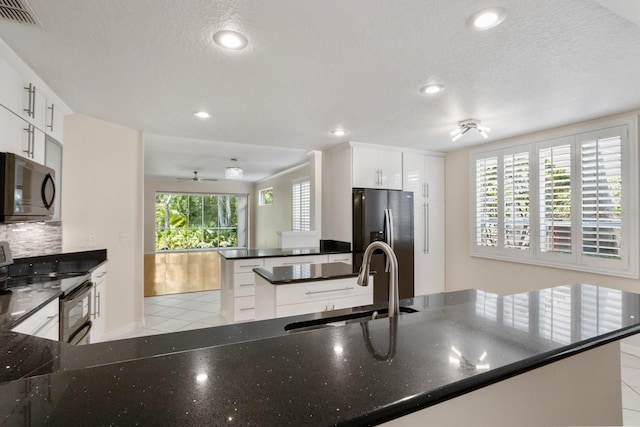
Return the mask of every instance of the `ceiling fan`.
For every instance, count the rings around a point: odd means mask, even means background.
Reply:
[[[191,181],[195,182],[212,181],[210,182],[218,181],[218,179],[204,178],[202,178],[198,177],[198,173],[197,171],[193,171],[193,177],[189,178],[177,178],[177,180],[182,181]]]

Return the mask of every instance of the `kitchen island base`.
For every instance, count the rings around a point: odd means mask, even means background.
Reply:
[[[388,426],[444,425],[451,426],[515,426],[568,425],[623,425],[622,410],[620,364],[620,343],[616,341],[519,375],[396,419],[384,424]]]

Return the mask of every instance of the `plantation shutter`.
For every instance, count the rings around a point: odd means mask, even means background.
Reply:
[[[503,158],[503,226],[504,248],[510,249],[529,250],[529,230],[530,226],[529,203],[529,152],[520,152],[522,153],[506,154]]]
[[[476,246],[498,247],[498,157],[489,157],[476,160]]]
[[[310,179],[304,179],[293,183],[292,190],[292,231],[309,231],[311,228],[311,219],[310,215],[311,209],[311,204]]]
[[[621,259],[622,227],[622,151],[621,136],[602,138],[597,136],[591,137],[586,136],[581,142],[581,189],[582,205],[581,222],[582,244],[581,252],[583,256],[611,259]]]
[[[565,253],[570,254],[572,242],[571,235],[572,230],[571,225],[571,144],[564,144],[539,150],[540,227],[539,231],[540,239],[540,252]]]

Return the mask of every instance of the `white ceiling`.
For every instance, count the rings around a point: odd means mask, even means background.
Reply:
[[[500,0],[496,3],[483,0],[268,0],[55,0],[29,0],[45,29],[1,21],[0,36],[76,111],[147,132],[146,175],[178,176],[198,169],[203,176],[221,172],[204,170],[208,159],[236,157],[249,165],[284,167],[285,152],[267,147],[292,148],[295,159],[304,159],[305,151],[326,148],[345,140],[444,151],[485,141],[472,131],[453,144],[448,136],[459,120],[475,117],[491,128],[490,141],[640,108],[640,26],[621,16],[625,9],[611,7],[615,0],[601,0],[605,7],[593,0]],[[502,25],[484,32],[468,31],[463,22],[479,8],[497,5],[507,8],[508,16]],[[241,52],[224,51],[213,44],[211,37],[218,29],[238,29],[249,38],[249,47]],[[443,83],[447,90],[436,96],[420,95],[419,88],[429,83]],[[204,109],[214,115],[209,120],[196,119],[191,112]],[[342,126],[351,133],[338,139],[328,132]],[[234,144],[253,144],[261,147],[235,149]]]

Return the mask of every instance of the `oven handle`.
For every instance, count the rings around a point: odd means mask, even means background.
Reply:
[[[85,338],[89,333],[91,329],[92,325],[92,323],[89,319],[83,326],[74,332],[69,338],[67,343],[75,345],[77,343],[85,339]],[[78,338],[76,338],[77,336],[81,334],[83,335]]]
[[[84,297],[86,293],[90,292],[93,285],[93,283],[89,281],[79,287],[66,297],[61,300],[64,304],[68,304],[73,302],[78,299],[80,299]]]

